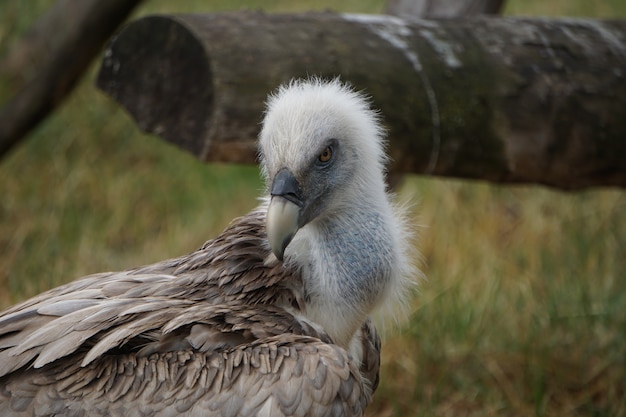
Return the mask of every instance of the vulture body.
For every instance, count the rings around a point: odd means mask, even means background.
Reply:
[[[340,82],[314,79],[290,82],[270,95],[259,141],[262,169],[269,191],[257,209],[233,222],[223,233],[189,255],[130,270],[86,276],[14,306],[0,315],[0,408],[2,416],[361,416],[378,382],[380,340],[369,318],[374,310],[399,303],[409,284],[413,272],[408,261],[406,224],[385,190],[383,135],[376,115],[362,96]]]

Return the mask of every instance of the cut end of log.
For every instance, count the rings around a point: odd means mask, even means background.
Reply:
[[[97,86],[117,101],[122,102],[142,131],[163,137],[195,155],[203,155],[205,151],[205,132],[210,125],[213,108],[213,97],[212,74],[209,57],[198,39],[184,23],[171,17],[149,16],[134,22],[120,31],[107,47],[97,79]]]

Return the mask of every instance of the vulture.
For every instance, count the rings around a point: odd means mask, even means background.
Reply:
[[[409,255],[410,234],[405,213],[385,187],[385,139],[377,111],[371,109],[369,99],[342,81],[310,78],[285,83],[268,97],[258,140],[261,170],[268,187],[257,208],[235,220],[219,235],[192,253],[135,269],[89,275],[43,293],[8,309],[0,314],[0,415],[9,416],[362,416],[378,383],[381,341],[371,319],[373,312],[397,307],[410,289],[414,272]]]

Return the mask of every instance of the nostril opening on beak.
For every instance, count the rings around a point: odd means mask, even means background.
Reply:
[[[286,193],[284,194],[280,194],[281,197],[295,204],[299,207],[302,207],[303,204],[301,198],[295,193]]]

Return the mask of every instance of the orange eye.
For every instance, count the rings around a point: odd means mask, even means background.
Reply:
[[[324,149],[324,150],[319,156],[318,158],[319,162],[324,163],[326,163],[330,161],[332,157],[333,153],[332,148],[329,146]]]

